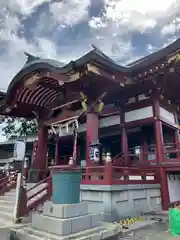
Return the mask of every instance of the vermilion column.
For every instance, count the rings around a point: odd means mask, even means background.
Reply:
[[[174,136],[175,148],[178,149],[177,153],[177,157],[180,158],[180,134],[179,129],[175,129],[177,130],[174,130]],[[175,122],[178,126],[179,124],[177,115],[176,111],[174,114]]]
[[[120,112],[120,119],[122,128],[121,129],[121,146],[122,152],[124,156],[124,162],[125,166],[128,166],[129,162],[128,159],[129,161],[128,152],[128,144],[127,129],[125,127],[125,119],[124,112],[122,109]]]
[[[58,137],[56,138],[55,151],[55,165],[59,165],[60,164],[59,161],[59,150],[60,142],[60,138]]]
[[[164,141],[163,134],[162,125],[162,121],[158,120],[155,120],[155,132],[156,148],[156,159],[158,163],[162,163],[164,160]]]
[[[37,169],[45,171],[46,169],[47,154],[48,148],[47,149],[48,137],[48,127],[46,126],[41,126],[38,131],[38,143],[36,157],[34,165],[34,168]]]
[[[98,114],[93,112],[87,112],[86,117],[86,166],[89,166],[90,164],[90,144],[93,142],[97,142],[95,141],[99,140],[99,121]]]
[[[160,106],[159,101],[156,97],[153,104],[154,115],[155,119],[154,124],[155,128],[155,132],[156,150],[156,159],[157,163],[159,166],[159,175],[160,187],[162,203],[162,208],[166,210],[167,210],[169,202],[169,194],[168,183],[167,172],[166,172],[164,167],[163,166],[163,162],[165,157],[164,144],[163,131],[162,126],[162,122],[160,119]]]
[[[176,129],[174,133],[175,148],[178,149],[177,153],[177,157],[180,158],[180,134],[179,129]]]
[[[122,148],[122,152],[124,156],[124,160],[125,166],[128,166],[129,163],[128,158],[128,144],[127,131],[125,127],[122,127],[122,134],[121,132],[122,136],[121,134],[122,138],[121,136]]]

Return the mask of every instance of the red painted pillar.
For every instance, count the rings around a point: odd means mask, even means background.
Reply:
[[[125,166],[128,166],[129,164],[128,147],[128,143],[127,130],[125,127],[125,120],[124,111],[122,110],[121,109],[120,113],[121,127],[122,125],[121,132],[121,147],[124,158],[124,162]]]
[[[90,144],[99,140],[99,121],[98,114],[93,112],[87,112],[86,117],[86,166],[89,166],[91,164],[90,161]]]
[[[169,194],[168,183],[167,174],[163,166],[162,167],[162,162],[163,162],[165,157],[164,154],[164,144],[162,127],[162,123],[160,120],[156,120],[155,123],[155,128],[156,146],[156,160],[159,165],[160,165],[159,172],[159,177],[161,189],[159,190],[161,191],[162,207],[165,211],[166,210],[168,209],[169,199]]]
[[[158,163],[162,163],[163,162],[165,157],[164,154],[164,141],[163,134],[162,125],[162,121],[158,120],[155,120],[155,132],[156,148],[156,160]]]
[[[180,134],[179,129],[176,129],[174,133],[174,137],[175,147],[177,150],[177,158],[179,158],[180,160]]]
[[[36,156],[34,164],[34,169],[38,171],[36,172],[39,172],[38,176],[39,180],[43,178],[45,173],[47,169],[46,170],[47,164],[47,155],[48,147],[47,149],[48,137],[48,127],[46,126],[41,126],[38,131],[38,142]]]
[[[169,194],[168,183],[168,178],[167,173],[163,167],[160,167],[159,172],[159,178],[160,180],[161,192],[162,206],[163,210],[168,210],[168,208],[170,200]]]
[[[156,149],[156,159],[157,163],[160,167],[159,168],[159,175],[160,187],[162,203],[162,208],[165,210],[167,210],[169,202],[169,196],[168,183],[167,174],[162,164],[164,160],[165,156],[164,144],[163,131],[162,126],[162,122],[159,118],[160,113],[160,107],[159,100],[157,99],[154,100],[154,105],[153,105],[155,121],[154,123],[155,127],[155,131]]]
[[[180,158],[180,133],[179,129],[175,129],[177,130],[174,130],[174,140],[175,144],[174,144],[176,149],[178,150],[177,153],[177,158]],[[174,114],[175,122],[178,126],[179,124],[177,115],[176,111]]]
[[[128,152],[128,144],[127,131],[125,127],[122,127],[121,137],[122,135],[121,140],[122,148],[122,152],[124,156],[124,162],[125,166],[128,166],[129,165]]]
[[[58,137],[56,138],[55,151],[55,165],[59,165],[60,164],[59,161],[59,150],[60,142],[60,138]]]

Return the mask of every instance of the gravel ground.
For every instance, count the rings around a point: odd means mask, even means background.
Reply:
[[[128,236],[119,239],[126,240],[173,240],[178,239],[180,240],[180,236],[178,237],[174,237],[168,232],[167,231],[168,227],[168,223],[166,222],[167,223],[162,223],[154,224],[151,226],[145,227],[147,228],[140,229],[129,234]]]

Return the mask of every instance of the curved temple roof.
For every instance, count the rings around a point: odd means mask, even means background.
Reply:
[[[126,66],[123,66],[119,65],[103,53],[97,48],[93,46],[94,49],[75,61],[70,62],[66,65],[56,60],[38,58],[26,53],[27,56],[31,58],[24,66],[21,70],[15,77],[10,84],[7,93],[9,92],[16,81],[16,80],[20,79],[27,74],[33,71],[43,68],[47,68],[48,70],[64,74],[72,70],[73,69],[86,64],[92,61],[94,61],[101,64],[106,67],[112,69],[112,71],[126,73],[131,73],[141,71],[141,70],[149,65],[166,57],[172,53],[178,50],[180,46],[180,39],[178,39],[170,45],[136,61],[131,63]]]
[[[109,71],[113,73],[122,73],[125,75],[130,76],[137,72],[143,71],[143,69],[151,65],[155,62],[159,61],[163,59],[167,59],[173,53],[179,51],[180,42],[180,38],[177,41],[166,47],[150,55],[140,59],[132,63],[127,66],[123,66],[119,65],[94,46],[93,45],[93,50],[89,52],[80,58],[75,61],[71,61],[66,65],[58,61],[49,59],[44,59],[37,57],[31,55],[25,52],[28,58],[26,63],[24,66],[11,82],[9,86],[7,91],[6,100],[11,96],[12,91],[18,91],[20,82],[27,81],[27,76],[32,73],[40,71],[43,69],[50,72],[66,76],[66,78],[62,78],[62,83],[69,82],[67,74],[70,72],[74,71],[79,68],[84,66],[89,63],[93,62],[101,66]],[[48,101],[49,94],[46,94],[46,99],[42,101]],[[36,95],[40,94],[37,91]],[[57,91],[55,95],[58,95]]]

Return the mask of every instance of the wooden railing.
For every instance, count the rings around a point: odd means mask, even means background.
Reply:
[[[27,189],[23,186],[20,186],[19,200],[18,198],[17,203],[16,219],[20,219],[24,216],[27,216],[30,212],[34,210],[38,210],[38,207],[43,204],[46,200],[50,199],[50,198],[52,194],[52,180],[51,176],[47,177],[47,178],[32,186],[31,188]]]
[[[172,160],[176,161],[180,161],[180,143],[165,143],[164,145],[165,161],[172,161]]]
[[[158,170],[154,169],[150,169],[130,167],[121,167],[113,166],[112,163],[109,163],[104,166],[94,167],[87,167],[82,176],[82,179],[81,184],[95,184],[93,185],[101,184],[105,185],[120,184],[154,184],[159,183],[158,172]]]
[[[52,193],[52,179],[50,175],[49,177],[43,180],[36,184],[32,187],[26,191],[26,196],[27,194],[26,201],[27,201],[26,206],[27,206],[26,210],[26,214],[28,214],[31,210],[35,210],[41,204],[42,204],[51,197]]]
[[[158,160],[156,154],[156,146],[157,145],[154,144],[144,147],[141,146],[139,154],[135,154],[135,148],[130,148],[129,147],[127,157],[128,155],[128,166],[134,166],[144,164],[144,165],[157,162],[159,162],[155,160]],[[164,144],[164,162],[180,162],[180,143],[179,143],[168,142]],[[123,166],[125,165],[124,154],[122,153],[120,153],[114,157],[113,158],[113,165],[118,166]]]
[[[0,179],[0,195],[4,195],[4,193],[9,191],[10,190],[15,188],[16,186],[17,174],[11,174],[8,176],[4,177]]]
[[[141,168],[143,169],[136,168],[130,167],[132,168],[118,167],[114,166],[112,172],[113,170],[112,179],[112,184],[154,184],[159,183],[158,170],[153,169],[149,169]]]
[[[142,164],[144,164],[144,165],[149,163],[156,162],[156,146],[154,145],[150,145],[145,148],[141,147],[139,154],[135,154],[135,148],[129,148],[128,151],[127,158],[128,166],[134,166]],[[125,166],[125,158],[123,153],[121,152],[112,158],[113,164],[115,166]]]

